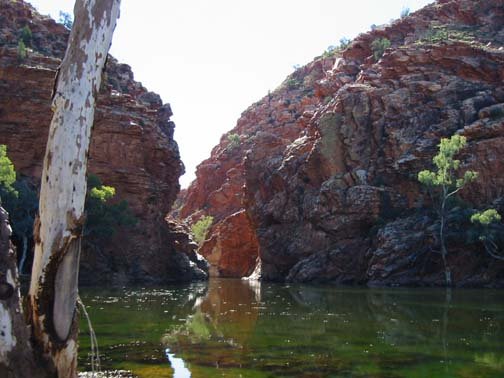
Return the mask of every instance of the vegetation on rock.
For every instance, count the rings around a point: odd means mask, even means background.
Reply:
[[[17,56],[19,61],[22,61],[26,59],[28,54],[27,53],[27,49],[25,44],[21,39],[18,43]]]
[[[21,29],[20,34],[20,38],[24,43],[27,46],[31,46],[32,37],[33,37],[31,29],[30,30],[29,26],[25,26]]]
[[[90,174],[88,177],[88,186],[86,200],[86,209],[87,215],[84,236],[88,237],[91,241],[103,241],[113,236],[119,226],[133,226],[137,223],[137,219],[132,213],[127,201],[122,200],[116,203],[111,203],[115,196],[116,192],[114,187],[103,185],[101,181],[96,175]]]
[[[451,270],[447,261],[446,232],[445,228],[447,214],[449,203],[449,199],[459,192],[466,184],[476,179],[478,172],[470,171],[466,171],[462,176],[458,176],[457,172],[460,166],[460,160],[455,159],[455,155],[466,146],[467,142],[465,136],[454,135],[449,139],[444,137],[438,146],[439,150],[438,154],[433,158],[433,162],[436,167],[436,171],[424,170],[418,173],[418,180],[432,190],[437,190],[438,203],[435,206],[440,219],[439,235],[441,247],[441,253],[445,270],[445,281],[447,286],[451,286],[452,283]]]
[[[439,43],[447,41],[454,41],[470,43],[474,43],[476,39],[475,35],[473,33],[470,29],[462,28],[458,28],[441,24],[433,23],[428,29],[423,36],[416,42],[420,44],[424,43],[428,43],[432,44]]]
[[[229,141],[228,147],[230,150],[234,150],[235,148],[239,147],[241,143],[239,134],[233,133],[232,133],[227,136],[228,143]]]
[[[7,145],[0,145],[0,199],[8,195],[12,195],[17,196],[17,193],[13,185],[16,180],[16,175],[13,164],[7,155]]]
[[[7,154],[7,149],[5,145],[0,145],[0,194],[1,204],[8,212],[13,233],[13,237],[19,241],[22,247],[21,258],[19,265],[20,274],[24,272],[24,265],[27,260],[29,240],[31,240],[33,232],[33,225],[38,208],[38,199],[36,191],[30,186],[26,180],[19,178],[17,180],[15,169]]]
[[[206,237],[207,233],[213,222],[213,217],[211,216],[203,216],[201,219],[196,222],[191,226],[191,230],[194,238],[196,242],[200,245],[206,240]]]
[[[373,41],[371,45],[372,50],[375,61],[378,61],[383,55],[385,50],[391,46],[390,40],[386,38],[378,38]]]
[[[501,251],[500,245],[504,244],[504,226],[500,222],[502,218],[500,214],[494,209],[489,209],[473,214],[470,219],[472,223],[476,225],[479,239],[483,244],[487,253],[493,257],[500,260],[504,260],[504,255]]]
[[[351,40],[346,37],[344,37],[339,40],[339,44],[338,46],[330,45],[324,52],[322,56],[324,57],[328,57],[332,56],[336,53],[345,50],[351,44]]]
[[[15,169],[7,154],[7,149],[6,145],[0,145],[0,195],[1,203],[9,214],[14,237],[22,243],[22,252],[19,267],[20,272],[23,273],[28,251],[27,251],[33,232],[33,225],[38,208],[38,198],[36,192],[25,179],[16,179]],[[87,214],[84,234],[87,242],[98,244],[107,240],[114,235],[120,226],[133,226],[138,222],[130,209],[127,201],[123,200],[115,203],[111,203],[116,195],[115,187],[103,185],[101,181],[96,175],[90,174],[88,178],[88,187],[85,210]]]

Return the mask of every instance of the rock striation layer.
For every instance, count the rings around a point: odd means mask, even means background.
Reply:
[[[108,243],[97,248],[88,247],[83,251],[81,269],[81,282],[92,284],[106,282],[120,283],[137,282],[151,282],[156,283],[201,278],[204,274],[195,264],[179,254],[194,255],[195,244],[185,242],[183,248],[179,248],[180,243],[174,243],[173,225],[164,220],[180,189],[178,179],[184,170],[173,134],[175,125],[170,119],[172,112],[169,104],[163,104],[158,95],[148,91],[133,79],[131,68],[109,56],[103,83],[98,99],[89,158],[89,171],[101,178],[104,184],[116,187],[116,198],[126,200],[139,221],[136,227],[121,229]],[[64,54],[69,31],[52,19],[39,15],[28,3],[0,0],[0,144],[8,145],[8,153],[18,172],[37,184],[40,178],[48,130],[51,118],[51,96],[56,71]],[[31,28],[32,36],[27,46],[27,57],[19,57],[18,44],[24,26]],[[178,233],[177,240],[183,237]]]
[[[431,209],[431,199],[417,181],[417,172],[431,166],[440,139],[457,133],[468,137],[468,146],[460,156],[463,170],[471,169],[479,172],[479,179],[461,193],[465,203],[450,212],[448,243],[450,247],[449,260],[457,286],[504,286],[504,264],[487,256],[480,242],[468,240],[469,218],[462,215],[465,207],[484,208],[492,206],[504,211],[499,201],[504,195],[504,168],[501,157],[504,150],[504,9],[501,1],[440,0],[409,16],[359,36],[344,50],[332,55],[318,58],[289,77],[280,88],[249,108],[230,133],[240,135],[240,146],[230,151],[228,137],[224,136],[208,160],[199,165],[196,180],[185,195],[180,215],[188,218],[203,213],[213,215],[219,223],[232,213],[245,210],[252,230],[256,235],[260,268],[253,274],[265,280],[380,285],[444,285],[437,233],[438,223]],[[373,41],[388,38],[391,46],[376,60]],[[211,230],[211,238],[228,239],[218,225]]]

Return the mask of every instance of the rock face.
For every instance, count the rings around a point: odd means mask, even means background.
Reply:
[[[241,135],[241,147],[230,153],[226,136],[213,151],[211,158],[200,165],[196,180],[189,189],[180,215],[185,217],[202,212],[214,215],[219,222],[232,211],[245,209],[252,229],[256,234],[261,270],[255,273],[265,280],[382,285],[443,285],[443,268],[439,253],[438,226],[429,197],[417,181],[417,172],[430,167],[440,139],[457,133],[467,136],[468,146],[461,155],[462,169],[479,171],[479,179],[460,193],[470,207],[485,208],[504,195],[504,166],[501,158],[504,148],[504,8],[501,1],[442,0],[394,23],[358,36],[348,48],[332,57],[318,58],[289,77],[283,86],[246,111],[232,132]],[[457,286],[504,286],[504,264],[487,256],[479,242],[465,242],[470,224],[457,218],[464,210],[460,207],[450,214],[449,259]],[[392,44],[378,61],[373,57],[373,41],[386,37]]]
[[[128,65],[120,64],[113,58],[109,57],[103,85],[98,100],[90,152],[89,171],[101,178],[104,184],[116,187],[116,198],[126,200],[139,221],[136,227],[121,229],[107,245],[83,250],[80,281],[87,283],[113,282],[117,283],[138,282],[158,282],[188,280],[191,274],[176,275],[176,272],[189,270],[189,264],[184,257],[177,257],[182,251],[166,240],[171,240],[171,226],[164,221],[165,216],[170,210],[179,190],[178,179],[184,169],[176,143],[173,138],[174,124],[170,119],[172,113],[169,104],[163,104],[158,95],[147,91],[140,83],[133,81],[133,73]],[[64,53],[69,32],[50,18],[40,16],[28,3],[0,0],[0,12],[2,19],[0,30],[0,143],[8,145],[8,154],[19,173],[30,178],[35,185],[40,178],[48,129],[52,115],[50,108],[53,83],[57,68]],[[20,31],[26,25],[33,31],[27,57],[21,60],[17,50]],[[192,272],[198,276],[202,272]]]
[[[243,113],[235,128],[221,138],[220,144],[213,149],[211,157],[200,164],[196,173],[197,179],[179,196],[180,208],[175,211],[176,216],[187,220],[191,223],[205,215],[210,215],[215,218],[207,241],[199,251],[209,259],[215,274],[230,277],[244,277],[253,271],[257,262],[258,248],[254,229],[250,223],[249,216],[244,210],[246,174],[244,157],[250,149],[259,162],[271,156],[274,152],[278,154],[295,139],[305,127],[305,122],[316,109],[321,100],[314,95],[313,83],[325,77],[325,71],[333,66],[336,57],[328,57],[316,61],[297,71],[287,78],[279,88],[253,105]],[[232,143],[232,136],[239,136],[239,143]],[[230,265],[231,261],[235,261],[236,267]],[[227,256],[232,257],[230,261]]]
[[[215,271],[211,269],[211,274],[215,276],[228,277],[242,277],[249,276],[253,271],[256,265],[258,257],[258,245],[255,233],[251,227],[247,216],[244,209],[227,217],[216,225],[213,230],[211,237],[202,246],[199,252],[207,259],[210,265]]]

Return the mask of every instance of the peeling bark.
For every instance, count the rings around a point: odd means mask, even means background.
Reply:
[[[40,197],[39,215],[35,228],[35,252],[29,298],[34,345],[55,377],[76,377],[77,353],[77,313],[76,309],[78,269],[86,187],[87,159],[96,98],[100,85],[102,71],[109,48],[119,11],[120,0],[77,0],[74,9],[74,23],[65,57],[60,67],[52,105],[54,113],[50,128],[43,169]]]
[[[8,215],[6,211],[0,207],[0,377],[5,378],[24,378],[29,377],[33,378],[46,377],[41,366],[37,364],[29,341],[30,337],[29,329],[26,324],[22,310],[17,268],[17,256],[10,241],[11,229],[8,223]]]

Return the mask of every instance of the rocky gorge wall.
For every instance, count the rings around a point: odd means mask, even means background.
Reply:
[[[359,36],[344,50],[318,58],[290,76],[283,85],[244,112],[237,125],[230,133],[240,135],[240,145],[230,149],[227,134],[198,168],[197,177],[182,198],[179,216],[193,220],[206,213],[215,217],[214,227],[200,250],[223,275],[245,276],[255,269],[254,276],[265,280],[380,285],[444,285],[443,270],[437,234],[438,225],[429,196],[417,181],[417,172],[430,167],[440,139],[457,133],[467,137],[468,145],[461,154],[462,168],[479,171],[479,179],[461,192],[463,202],[450,213],[448,243],[450,247],[449,261],[456,286],[504,286],[504,264],[486,255],[481,243],[468,241],[469,219],[461,216],[464,209],[494,207],[503,212],[504,168],[501,158],[504,152],[504,4],[500,1],[440,0],[409,16]],[[378,60],[373,57],[373,40],[387,38],[391,45]],[[257,244],[238,250],[229,232],[242,234]],[[247,220],[234,228],[224,227],[239,215]],[[249,258],[254,248],[258,256],[256,267],[251,266]],[[231,273],[227,267],[234,258],[240,268]]]
[[[169,104],[163,104],[158,95],[148,91],[133,79],[131,68],[109,56],[103,84],[98,98],[89,159],[89,171],[97,176],[107,185],[115,187],[117,200],[126,200],[139,222],[133,227],[124,227],[104,245],[85,248],[82,255],[81,282],[88,284],[142,282],[158,283],[203,278],[207,275],[195,265],[200,263],[194,251],[195,247],[183,226],[164,221],[180,189],[177,178],[185,171],[173,135],[175,125],[170,119],[172,112]],[[18,173],[28,178],[36,187],[40,178],[48,130],[51,118],[51,96],[56,71],[64,54],[69,31],[52,19],[40,15],[27,2],[0,0],[0,144],[8,145],[8,153]],[[27,25],[33,34],[26,58],[20,59],[17,47],[21,29]]]
[[[259,248],[254,230],[244,206],[246,175],[244,156],[252,150],[257,160],[263,160],[275,152],[279,153],[296,138],[305,127],[304,123],[322,100],[315,95],[314,83],[325,77],[325,72],[333,66],[336,57],[327,57],[315,61],[300,69],[287,78],[281,86],[243,112],[234,129],[222,136],[220,144],[213,149],[210,158],[202,162],[198,167],[196,173],[197,178],[179,197],[180,206],[173,215],[193,223],[205,215],[211,215],[214,219],[209,238],[200,249],[200,253],[210,261],[216,275],[227,277],[241,277],[250,275],[257,265]],[[239,136],[239,143],[233,143],[231,136]]]

